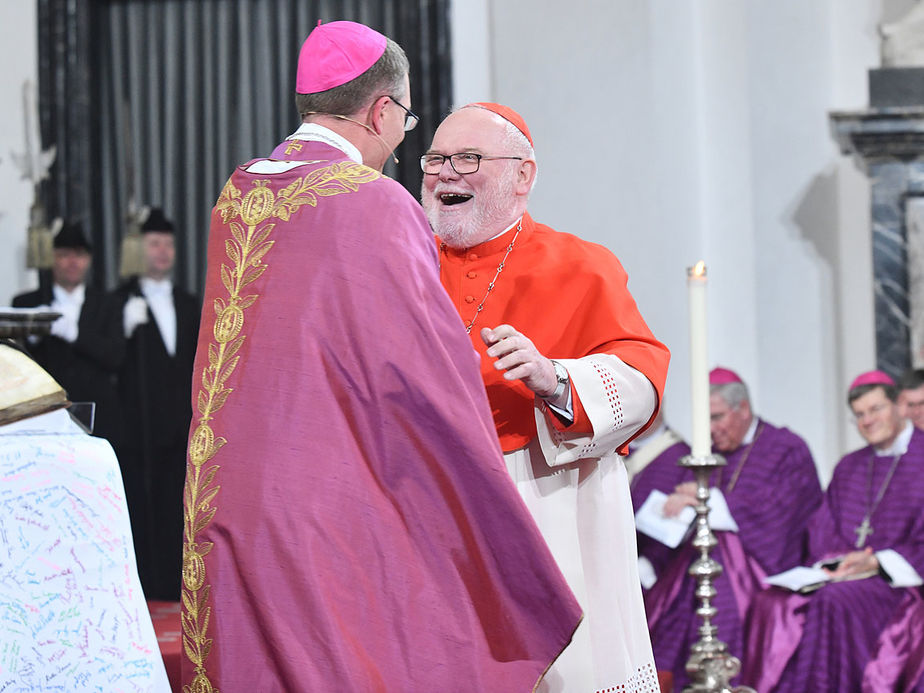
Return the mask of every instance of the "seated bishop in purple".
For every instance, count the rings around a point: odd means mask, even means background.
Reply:
[[[899,610],[917,600],[924,573],[924,476],[924,434],[901,417],[894,381],[886,374],[876,370],[857,377],[848,392],[848,402],[867,446],[843,457],[836,467],[822,505],[810,520],[808,554],[802,565],[822,565],[833,580],[807,596],[772,586],[755,598],[747,635],[747,648],[742,679],[763,693],[798,691],[826,691],[849,692],[911,690],[909,680],[898,686],[863,685],[864,669],[870,665],[877,648],[885,655],[880,638],[890,624],[900,617]],[[875,678],[881,682],[885,675],[880,667]]]
[[[712,602],[718,613],[711,621],[718,627],[717,637],[726,643],[730,654],[741,657],[743,646],[743,627],[752,596],[760,589],[762,577],[796,564],[803,554],[803,540],[808,519],[821,502],[821,490],[813,459],[805,442],[792,431],[771,424],[753,415],[746,385],[736,373],[723,367],[710,372],[710,409],[713,450],[724,457],[728,464],[715,472],[711,480],[710,521],[717,521],[715,505],[724,499],[732,519],[725,524],[738,530],[715,530],[718,545],[710,554],[723,566],[723,573],[713,582],[718,593]],[[687,572],[697,553],[688,540],[674,551],[670,561],[662,568],[652,588],[646,593],[646,605],[657,669],[672,671],[678,690],[689,681],[685,666],[702,621],[695,611],[699,602],[695,595],[696,581]],[[666,502],[665,514],[675,514],[696,503],[692,472],[686,471],[681,483],[676,486]]]
[[[629,454],[624,460],[629,479],[634,512],[637,514],[642,505],[655,490],[670,494],[677,485],[692,478],[690,473],[678,464],[681,458],[690,454],[690,448],[680,435],[669,427],[663,419],[663,406],[649,428],[629,444]],[[642,532],[637,532],[639,572],[644,592],[650,589],[674,554],[675,550]]]

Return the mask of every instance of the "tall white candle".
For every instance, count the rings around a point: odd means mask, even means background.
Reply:
[[[705,263],[701,260],[694,267],[688,268],[688,286],[690,333],[690,358],[692,437],[691,453],[693,457],[704,457],[710,454],[711,445],[707,351],[706,288],[707,280]]]

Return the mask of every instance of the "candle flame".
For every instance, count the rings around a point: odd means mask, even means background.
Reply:
[[[693,275],[699,277],[706,275],[706,268],[705,263],[702,259],[696,263],[692,269]]]

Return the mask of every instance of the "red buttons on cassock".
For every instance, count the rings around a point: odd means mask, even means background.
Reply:
[[[465,297],[465,301],[470,304],[471,303],[473,303],[475,299],[473,296],[470,295]]]

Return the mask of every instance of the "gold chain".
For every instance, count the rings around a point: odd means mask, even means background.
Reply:
[[[467,334],[469,335],[479,315],[482,311],[486,302],[494,287],[499,275],[504,269],[506,260],[513,249],[519,234],[522,229],[522,216],[517,225],[516,232],[513,238],[507,247],[506,252],[498,266],[494,277],[489,284],[486,292],[483,298],[477,307],[474,315],[466,327]],[[440,259],[446,247],[446,243],[441,243],[440,248]]]

